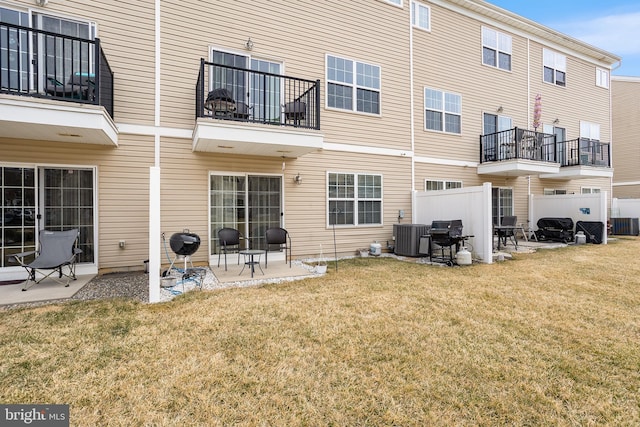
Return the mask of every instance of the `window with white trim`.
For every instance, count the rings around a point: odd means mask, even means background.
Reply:
[[[601,189],[597,187],[581,187],[581,194],[597,194],[601,192]]]
[[[482,26],[483,63],[483,64],[509,71],[511,70],[512,44],[512,40],[511,36]]]
[[[462,188],[463,184],[462,181],[453,181],[433,179],[425,179],[425,191],[434,191],[446,189]]]
[[[327,107],[376,114],[380,114],[380,104],[381,70],[379,66],[330,55],[327,55]]]
[[[443,132],[461,134],[461,95],[442,91],[437,89],[425,88],[425,129]]]
[[[566,62],[566,56],[550,50],[548,49],[543,49],[543,80],[548,83],[554,84],[560,86],[566,86]]]
[[[580,138],[584,138],[595,141],[600,141],[600,125],[596,123],[586,122],[588,121],[580,121]]]
[[[412,25],[417,28],[424,29],[422,30],[430,31],[430,8],[423,4],[412,0],[411,7],[411,13]]]
[[[328,173],[328,225],[382,225],[382,175],[376,174],[352,173],[333,173]]]
[[[387,2],[392,4],[398,6],[402,7],[402,0],[386,0]]]
[[[596,86],[602,87],[608,89],[609,87],[609,71],[604,69],[598,68],[596,68]]]
[[[546,195],[565,195],[567,194],[567,190],[565,189],[552,189],[546,188],[543,190],[543,194]]]

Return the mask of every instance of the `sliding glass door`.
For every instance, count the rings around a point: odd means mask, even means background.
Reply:
[[[260,249],[264,248],[264,234],[267,228],[281,226],[282,210],[282,176],[248,175],[210,175],[210,226],[211,232],[210,241],[211,255],[218,254],[219,246],[217,235],[218,230],[225,227],[238,229],[249,241],[251,248]]]

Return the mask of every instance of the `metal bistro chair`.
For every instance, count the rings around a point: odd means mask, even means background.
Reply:
[[[498,239],[502,238],[505,246],[506,246],[508,237],[511,240],[517,250],[518,245],[516,237],[517,225],[517,216],[504,216],[501,222],[501,226],[514,227],[507,229],[498,229]]]
[[[31,251],[15,254],[10,257],[10,261],[19,263],[28,272],[28,277],[24,284],[22,291],[26,291],[31,283],[37,284],[49,277],[53,280],[68,287],[71,280],[76,280],[75,270],[76,258],[78,254],[82,253],[82,250],[77,248],[77,242],[79,234],[79,229],[71,229],[73,230],[60,231],[41,230],[39,236],[40,247],[38,251]],[[34,254],[37,256],[33,261],[26,263],[24,259]],[[41,274],[42,278],[36,280],[36,273]],[[68,267],[68,273],[63,272],[63,267]],[[57,272],[58,278],[52,276]]]
[[[287,250],[288,252],[288,258],[291,269],[291,240],[288,231],[283,228],[277,227],[266,229],[265,238],[267,246],[265,250],[265,268],[267,268],[268,259],[268,255],[271,245],[278,245],[279,250],[283,249],[285,253],[285,264],[287,261]]]
[[[240,254],[240,240],[248,240],[239,230],[232,228],[223,228],[218,231],[218,237],[220,246],[218,263],[218,267],[220,267],[220,260],[222,252],[224,252],[225,267],[225,271],[227,271],[227,253],[230,249],[238,251],[238,264],[239,266]]]

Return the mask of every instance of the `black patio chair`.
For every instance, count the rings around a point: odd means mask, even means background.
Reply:
[[[227,254],[229,250],[234,250],[238,252],[238,266],[239,264],[241,247],[240,242],[248,239],[242,235],[242,234],[239,230],[232,228],[224,227],[217,232],[220,246],[218,263],[218,267],[220,267],[220,260],[222,252],[224,252],[225,267],[225,271],[227,271]]]
[[[517,250],[516,230],[517,222],[517,216],[504,216],[501,221],[501,226],[506,227],[512,227],[510,228],[498,228],[497,232],[498,238],[503,240],[504,245],[505,247],[507,243],[507,239],[511,240]]]
[[[265,250],[265,268],[267,268],[268,259],[268,255],[271,245],[277,245],[279,250],[284,250],[285,256],[285,265],[287,262],[287,250],[288,252],[288,258],[291,269],[291,240],[288,231],[283,228],[278,227],[274,227],[266,230],[265,235],[265,240],[267,246]]]
[[[28,277],[25,282],[22,290],[26,291],[31,283],[37,284],[50,277],[53,280],[68,287],[71,280],[76,280],[75,270],[76,258],[83,251],[77,248],[77,242],[79,234],[78,229],[63,231],[57,231],[41,230],[39,236],[40,247],[38,251],[32,251],[24,252],[12,255],[9,260],[19,264],[28,272]],[[30,255],[35,255],[35,259],[27,264],[26,260]],[[44,276],[36,280],[36,273]],[[57,272],[58,278],[52,276]],[[63,271],[65,266],[68,272]]]

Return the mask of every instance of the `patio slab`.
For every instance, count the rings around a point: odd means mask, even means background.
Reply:
[[[94,277],[94,275],[82,275],[71,281],[68,288],[50,278],[45,279],[41,283],[33,285],[26,291],[22,291],[23,286],[23,282],[15,284],[3,285],[0,286],[0,305],[8,305],[35,302],[55,300],[71,298],[74,295]]]

